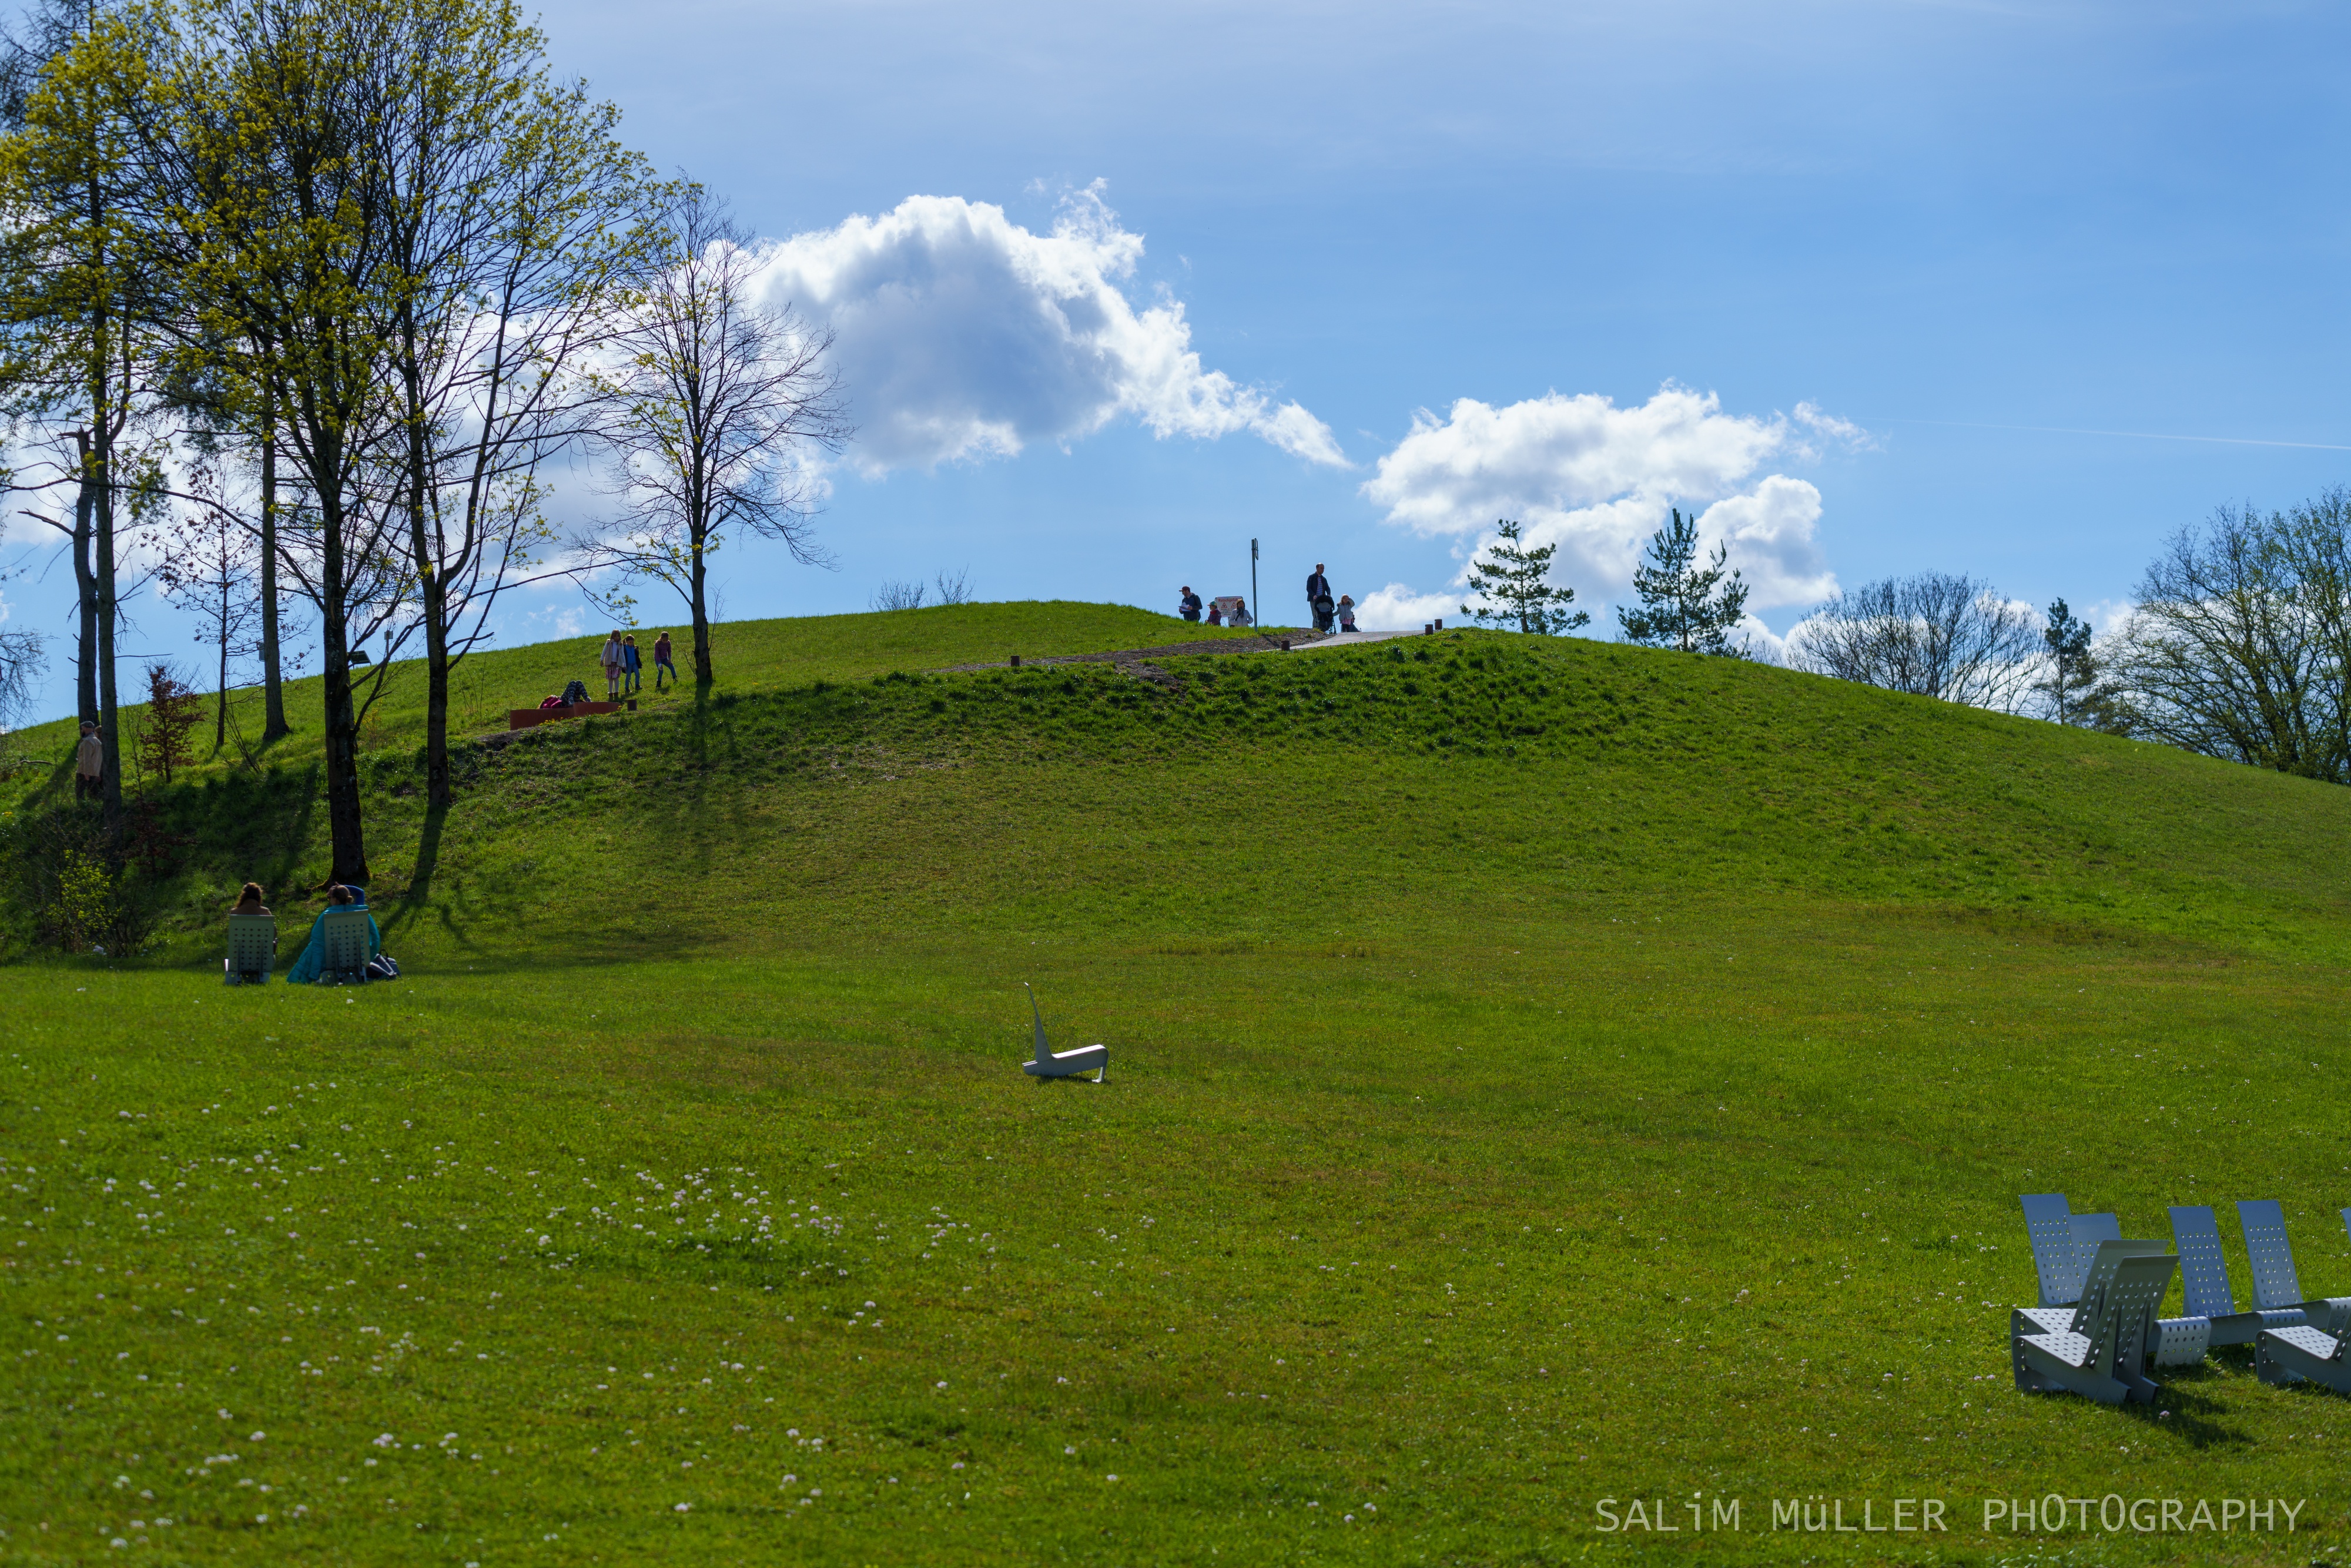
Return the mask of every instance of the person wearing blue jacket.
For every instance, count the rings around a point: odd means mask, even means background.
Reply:
[[[314,921],[308,944],[287,975],[287,983],[315,983],[319,977],[324,956],[321,932],[325,910]],[[364,889],[338,883],[329,888],[329,909],[356,907],[363,912],[367,909]],[[381,950],[381,933],[370,912],[368,916],[369,936],[368,958],[372,960]]]

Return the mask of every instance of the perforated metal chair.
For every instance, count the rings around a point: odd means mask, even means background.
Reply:
[[[2011,1353],[2022,1335],[2069,1330],[2086,1270],[2099,1241],[2119,1238],[2118,1221],[2113,1214],[2074,1216],[2064,1193],[2022,1196],[2041,1296],[2038,1306],[2013,1309],[2011,1325]]]
[[[1034,1043],[1035,1056],[1032,1061],[1023,1064],[1024,1073],[1040,1077],[1069,1077],[1100,1070],[1099,1082],[1106,1082],[1108,1050],[1106,1045],[1098,1044],[1061,1052],[1051,1051],[1032,989],[1024,981],[1024,990],[1029,990],[1035,1021]]]
[[[2346,1359],[2351,1349],[2351,1333],[2330,1334],[2306,1325],[2262,1330],[2256,1343],[2256,1374],[2265,1382],[2281,1385],[2305,1378],[2351,1395],[2351,1359]]]
[[[2153,1358],[2157,1364],[2181,1365],[2200,1361],[2210,1347],[2252,1343],[2262,1328],[2290,1326],[2304,1322],[2301,1312],[2239,1312],[2235,1307],[2213,1209],[2207,1206],[2173,1206],[2168,1209],[2180,1263],[2185,1310],[2182,1317],[2158,1320]]]
[[[271,915],[231,914],[228,917],[227,955],[225,960],[225,984],[232,985],[265,983],[268,979],[274,959],[277,924]]]
[[[371,915],[363,906],[333,907],[323,912],[317,938],[321,945],[321,960],[317,984],[362,983],[371,956]]]
[[[2281,1204],[2274,1200],[2240,1200],[2236,1205],[2252,1274],[2254,1309],[2260,1312],[2297,1311],[2304,1314],[2301,1322],[2336,1337],[2351,1332],[2351,1297],[2311,1299],[2302,1295],[2287,1235]]]
[[[2022,1196],[2029,1239],[2036,1270],[2042,1307],[2069,1306],[2078,1300],[2083,1269],[2074,1248],[2068,1199],[2061,1193]]]
[[[2158,1309],[2179,1261],[2158,1241],[2119,1239],[2102,1242],[2092,1263],[2071,1328],[2025,1335],[2017,1342],[2014,1355],[2017,1386],[2027,1391],[2073,1391],[2102,1403],[2152,1402],[2158,1389],[2143,1373]]]

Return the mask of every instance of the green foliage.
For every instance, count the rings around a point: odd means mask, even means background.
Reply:
[[[78,850],[66,850],[57,872],[56,915],[68,952],[86,953],[112,936],[119,915],[114,876],[104,864]]]
[[[1528,549],[1523,546],[1521,524],[1510,519],[1497,523],[1498,539],[1469,565],[1470,588],[1481,600],[1476,607],[1464,603],[1459,613],[1479,624],[1538,634],[1562,634],[1588,624],[1588,612],[1567,612],[1575,596],[1573,588],[1552,587],[1548,580],[1556,545]]]
[[[1635,572],[1634,588],[1642,606],[1638,611],[1618,607],[1621,634],[1626,643],[1722,656],[1745,657],[1745,646],[1730,640],[1743,618],[1749,591],[1740,571],[1726,569],[1727,543],[1719,543],[1705,566],[1697,565],[1698,536],[1695,513],[1687,519],[1675,507],[1668,526],[1656,531]]]

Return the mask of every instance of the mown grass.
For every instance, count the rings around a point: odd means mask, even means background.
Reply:
[[[1309,654],[1166,661],[1172,687],[1099,666],[794,685],[468,748],[458,810],[429,821],[405,757],[371,772],[381,910],[404,978],[359,991],[220,988],[211,925],[224,888],[257,863],[288,887],[324,871],[302,777],[220,776],[169,801],[199,849],[173,884],[179,935],[137,964],[44,959],[8,969],[2,1281],[9,1292],[0,1548],[28,1563],[136,1552],[183,1561],[1545,1562],[1559,1559],[2330,1562],[2344,1542],[2344,1400],[2260,1385],[2239,1353],[2169,1378],[2154,1411],[2016,1395],[2007,1383],[2005,1311],[2032,1291],[2014,1194],[2056,1187],[2158,1236],[2164,1203],[2284,1197],[2309,1290],[2351,1291],[2341,1129],[2344,793],[2302,781],[1771,671],[1592,644],[1467,635]],[[1985,1533],[1978,1499],[2306,1497],[2286,1538]],[[1772,1533],[1771,1499],[1947,1499],[1946,1536]],[[1744,1500],[1739,1536],[1600,1533],[1597,1500]],[[1023,979],[1034,982],[1063,1043],[1112,1043],[1106,1086],[1029,1082]]]

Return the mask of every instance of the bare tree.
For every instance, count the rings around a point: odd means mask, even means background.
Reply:
[[[943,570],[935,574],[934,582],[937,595],[937,602],[943,606],[958,606],[971,602],[972,594],[968,585],[969,570],[967,566],[950,575]]]
[[[0,632],[0,736],[18,728],[32,713],[34,687],[46,668],[45,641],[37,632]]]
[[[2030,608],[2002,600],[1988,584],[1966,576],[1928,572],[1872,582],[1830,600],[1813,612],[1791,637],[1790,663],[1798,668],[1901,692],[2013,713],[2031,691],[2042,654],[2039,619]]]
[[[789,306],[766,307],[757,298],[758,256],[751,237],[702,186],[684,184],[665,220],[661,268],[627,314],[611,344],[610,411],[601,434],[614,455],[607,484],[620,506],[611,528],[577,540],[587,569],[618,568],[622,583],[601,597],[624,620],[633,606],[624,586],[635,579],[661,581],[680,594],[690,611],[697,688],[712,683],[707,580],[710,556],[737,529],[782,543],[801,565],[831,564],[814,539],[811,518],[817,486],[799,456],[809,447],[837,452],[852,434],[839,378],[826,361],[831,335],[805,325]]]
[[[886,580],[869,600],[869,608],[877,612],[888,612],[921,608],[926,597],[926,588],[922,582]]]
[[[2140,733],[2189,750],[2337,783],[2351,778],[2351,695],[2345,687],[2351,675],[2351,498],[2338,489],[2289,513],[2262,516],[2249,507],[2220,507],[2201,528],[2184,529],[2169,539],[2141,581],[2138,605],[2106,655],[2132,692]]]
[[[256,634],[263,621],[263,603],[256,591],[260,554],[256,539],[235,511],[215,504],[186,516],[169,537],[158,577],[164,596],[193,614],[199,627],[195,641],[214,651],[216,680],[214,753],[226,743],[229,674],[232,663],[262,652]],[[214,481],[211,473],[199,473],[196,485],[206,492]]]

